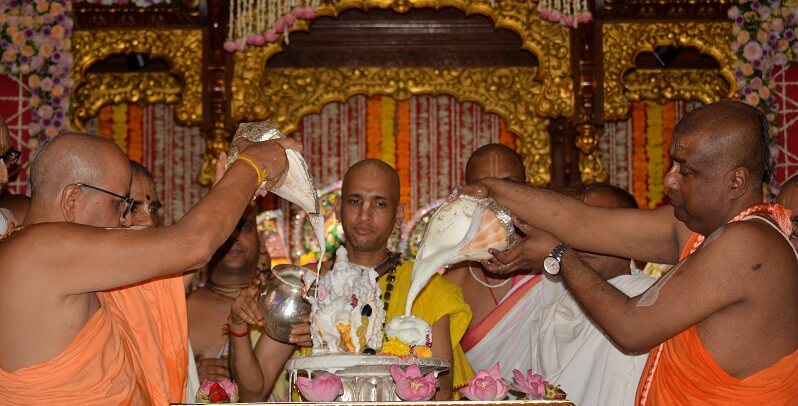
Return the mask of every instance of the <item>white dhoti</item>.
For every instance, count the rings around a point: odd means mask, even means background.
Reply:
[[[575,405],[632,405],[640,376],[648,355],[628,355],[618,350],[600,328],[586,315],[570,293],[563,290],[559,298],[544,305],[540,310],[540,317],[532,323],[531,369],[553,384],[560,385]],[[608,282],[632,298],[646,291],[657,279],[644,274],[619,275]],[[561,289],[562,283],[546,276],[540,284],[545,288]]]
[[[529,368],[530,360],[529,347],[531,327],[532,322],[537,320],[538,310],[544,298],[543,291],[540,285],[541,275],[525,275],[515,282],[512,288],[502,299],[496,308],[486,317],[467,332],[461,341],[462,346],[470,363],[474,370],[491,368],[498,360],[503,377],[511,377],[513,368],[525,371]]]

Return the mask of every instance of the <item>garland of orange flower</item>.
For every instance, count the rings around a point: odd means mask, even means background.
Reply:
[[[396,152],[395,123],[396,101],[391,97],[382,97],[380,114],[381,118],[381,148],[380,159],[396,169]]]
[[[381,97],[373,97],[368,99],[367,98],[366,123],[366,157],[380,159],[381,155]]]
[[[143,158],[143,130],[142,126],[143,110],[141,107],[135,104],[130,104],[128,107],[128,155],[131,160],[141,163]]]
[[[632,103],[632,144],[633,152],[632,156],[633,190],[633,194],[640,207],[647,207],[647,196],[646,189],[647,185],[646,158],[645,150],[646,142],[646,106],[645,102]]]
[[[98,134],[106,138],[112,139],[113,135],[113,123],[112,110],[111,106],[105,106],[100,109],[98,116]]]
[[[405,100],[397,103],[396,110],[396,156],[397,160],[396,164],[396,168],[400,178],[400,201],[407,208],[406,212],[406,221],[410,218],[411,187],[410,182],[411,173],[410,168],[410,142],[410,100]]]
[[[112,105],[112,139],[117,146],[124,152],[127,154],[127,105],[125,104]]]
[[[662,157],[663,155],[663,120],[662,116],[663,112],[663,107],[659,103],[649,102],[646,107],[646,116],[647,120],[646,125],[646,153],[647,159],[648,191],[648,208],[654,208],[663,200],[664,194],[664,187],[663,182],[664,170]]]
[[[669,102],[663,106],[662,120],[663,124],[663,164],[665,168],[670,168],[671,164],[670,153],[670,147],[672,140],[672,135],[677,122],[676,106],[676,102]]]

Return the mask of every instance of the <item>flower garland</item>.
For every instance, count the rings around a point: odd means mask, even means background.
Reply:
[[[590,11],[586,0],[540,0],[537,8],[542,18],[574,29],[578,27],[578,24],[584,24],[592,21],[592,15]]]
[[[282,33],[287,43],[289,28],[299,20],[310,20],[315,18],[319,0],[230,0],[228,36],[223,46],[227,52],[243,51],[248,45],[260,46],[276,41]]]
[[[787,2],[767,0],[739,0],[738,5],[729,8],[728,17],[734,21],[733,34],[731,46],[736,55],[734,65],[738,91],[745,102],[765,112],[771,125],[777,126],[777,99],[772,93],[774,70],[787,65],[798,57],[798,41],[795,36],[798,25],[798,8],[790,7]]]
[[[68,128],[69,98],[73,83],[69,71],[72,60],[70,39],[73,21],[70,16],[71,4],[69,0],[7,0],[0,4],[0,49],[2,53],[2,63],[0,63],[0,73],[15,75],[28,75],[27,82],[30,92],[29,103],[32,109],[31,121],[28,130],[31,137],[43,140]]]
[[[405,205],[406,209],[405,214],[405,220],[410,219],[411,187],[410,183],[411,175],[410,171],[411,163],[411,157],[410,146],[411,142],[410,131],[410,100],[398,101],[396,108],[397,112],[396,123],[396,154],[397,164],[396,168],[400,178],[400,202]]]
[[[381,157],[381,121],[382,117],[381,112],[381,97],[372,97],[367,100],[367,106],[366,131],[367,135],[366,140],[366,157],[380,159]]]
[[[137,7],[145,8],[148,7],[161,4],[167,4],[171,2],[171,0],[78,0],[79,3],[95,4],[111,6],[113,5],[124,6],[132,4]]]
[[[381,139],[380,143],[381,147],[380,159],[392,167],[396,168],[396,152],[395,125],[396,100],[391,97],[381,97],[380,121],[381,127]]]
[[[645,151],[646,141],[646,102],[638,102],[632,104],[632,166],[633,180],[632,188],[633,194],[640,207],[647,207],[647,173],[646,169],[647,165],[647,159]]]
[[[664,186],[663,182],[664,172],[664,167],[662,159],[663,153],[663,106],[655,102],[648,102],[646,105],[647,128],[646,135],[646,145],[645,150],[647,158],[648,198],[648,208],[655,208],[662,200],[664,196]]]

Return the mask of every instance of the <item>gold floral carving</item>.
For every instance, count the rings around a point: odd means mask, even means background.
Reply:
[[[147,72],[143,73],[91,73],[86,75],[82,86],[78,88],[74,95],[76,101],[74,115],[74,119],[82,130],[82,123],[92,117],[96,116],[101,107],[105,105],[125,102],[153,104],[158,103],[177,103],[180,99],[182,85],[175,76],[164,72]]]
[[[725,87],[718,84],[718,80],[712,78],[708,84],[689,83],[690,76],[682,71],[678,73],[668,73],[656,82],[662,90],[655,99],[669,98],[668,94],[678,95],[687,94],[693,95],[697,101],[701,97],[714,100],[721,88],[726,90],[722,97],[733,97],[736,90],[732,64],[734,59],[729,43],[732,26],[732,22],[634,23],[603,23],[604,87],[604,119],[609,121],[627,118],[630,100],[625,96],[641,97],[643,92],[638,86],[645,80],[638,75],[630,75],[629,71],[635,69],[634,62],[636,56],[642,52],[651,52],[658,46],[692,47],[718,61],[719,70],[709,70],[726,82]],[[635,88],[627,93],[625,79],[630,79]],[[704,79],[708,78],[705,73],[695,70],[697,77]],[[654,72],[643,72],[643,76]],[[704,89],[698,90],[699,85]]]
[[[530,104],[538,115],[544,117],[569,116],[573,114],[574,99],[570,65],[570,30],[562,25],[542,20],[536,9],[536,2],[476,0],[335,0],[323,0],[316,12],[317,16],[336,16],[347,9],[391,8],[400,13],[419,8],[438,8],[451,7],[461,10],[467,15],[481,14],[491,18],[497,28],[505,28],[513,31],[520,37],[523,49],[531,51],[540,63],[533,79],[540,84],[537,94]],[[261,47],[251,47],[235,54],[235,69],[231,86],[233,99],[231,107],[233,122],[270,118],[265,113],[266,107],[275,104],[276,99],[268,99],[260,92],[265,83],[267,74],[266,63],[269,57],[283,50],[283,41],[279,40],[274,43]],[[307,20],[300,20],[290,29],[307,31],[309,27]]]
[[[695,100],[706,104],[718,101],[723,98],[728,96],[730,85],[728,81],[719,74],[717,70],[680,69],[644,70],[632,70],[624,79],[624,92],[626,99],[630,101],[653,100],[662,103],[675,100]]]
[[[178,120],[185,124],[200,124],[202,120],[202,87],[201,78],[203,53],[202,31],[198,29],[132,29],[128,30],[75,30],[72,38],[73,66],[71,72],[75,85],[75,112],[73,119],[75,127],[82,128],[84,121],[96,113],[103,104],[123,102],[164,102],[177,101],[176,115]],[[147,54],[152,58],[163,58],[170,66],[170,73],[137,73],[126,76],[116,73],[87,73],[90,66],[113,55],[134,52]],[[179,86],[179,95],[174,93],[175,85]]]
[[[334,102],[343,102],[355,95],[386,95],[399,100],[408,99],[411,95],[432,94],[450,94],[462,102],[476,102],[483,106],[487,112],[495,113],[504,118],[507,128],[520,137],[519,149],[528,160],[529,180],[539,185],[546,184],[549,179],[549,139],[546,127],[549,119],[540,118],[533,107],[543,90],[542,86],[534,81],[536,67],[515,67],[510,68],[466,68],[448,69],[426,68],[281,68],[269,69],[264,81],[258,88],[258,98],[252,102],[252,116],[244,116],[243,120],[254,120],[267,118],[286,133],[294,131],[301,118],[308,114],[319,112],[324,105]]]

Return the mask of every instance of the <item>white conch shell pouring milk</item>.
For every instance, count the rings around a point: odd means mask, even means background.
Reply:
[[[405,312],[405,317],[410,317],[413,303],[418,294],[428,283],[434,274],[446,266],[465,261],[477,261],[490,258],[489,249],[506,250],[514,243],[516,238],[510,213],[490,198],[478,198],[466,195],[461,196],[440,206],[430,218],[414,263],[411,286],[408,293]]]
[[[268,186],[266,181],[259,187],[259,191],[268,188],[273,193],[301,207],[307,214],[320,248],[320,254],[317,266],[317,273],[320,268],[326,250],[325,239],[324,220],[320,211],[319,197],[315,184],[304,159],[300,153],[289,148],[286,152],[288,160],[288,168],[282,180],[277,184]],[[235,139],[242,138],[255,142],[286,137],[272,124],[266,120],[261,122],[241,123],[238,128],[231,144],[229,155],[229,162],[233,162],[240,152],[235,146]]]

